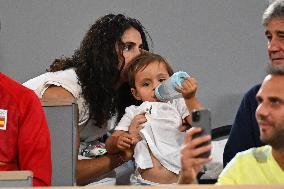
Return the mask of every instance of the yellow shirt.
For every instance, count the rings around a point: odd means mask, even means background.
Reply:
[[[229,164],[225,168],[220,175],[217,183],[218,185],[231,184],[231,185],[236,184],[284,184],[284,172],[275,160],[272,154],[272,150],[271,146],[267,145],[262,147],[256,148],[252,148],[243,152],[237,154]]]

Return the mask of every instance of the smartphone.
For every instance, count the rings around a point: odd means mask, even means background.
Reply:
[[[198,110],[194,110],[192,113],[192,126],[194,127],[198,127],[202,128],[202,131],[200,133],[196,134],[193,136],[194,138],[203,136],[207,135],[211,135],[211,115],[210,110],[206,109],[202,109]],[[197,157],[199,157],[206,158],[210,156],[211,152],[209,151],[207,152],[202,154]],[[211,141],[210,141],[203,143],[196,147],[205,146],[211,143]]]

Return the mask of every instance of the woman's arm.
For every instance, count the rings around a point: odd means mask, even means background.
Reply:
[[[110,155],[105,155],[101,158],[91,159],[77,160],[76,175],[77,184],[82,185],[87,184],[94,179],[112,170],[122,164],[127,160],[131,159],[133,157],[122,156],[118,154],[108,154]],[[50,86],[45,92],[42,97],[42,101],[55,101],[74,102],[75,100],[74,96],[69,92],[63,88],[62,87],[54,86]],[[77,127],[77,155],[79,152],[80,140],[80,136],[79,127]]]
[[[44,101],[59,101],[70,102],[74,102],[75,100],[74,96],[68,91],[62,87],[51,85],[45,91],[43,95],[41,100]]]
[[[128,159],[125,157],[123,157],[119,154],[107,154],[102,157],[94,159],[90,159],[78,160],[77,163],[77,171],[76,169],[77,176],[76,181],[77,179],[77,185],[84,185],[89,183],[94,179],[110,171],[119,166],[128,160],[130,160],[132,157]]]

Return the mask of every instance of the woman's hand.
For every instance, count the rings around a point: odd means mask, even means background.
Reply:
[[[197,183],[197,175],[203,165],[209,162],[213,158],[199,158],[198,156],[202,154],[211,150],[211,145],[202,146],[200,147],[196,147],[203,143],[211,140],[211,136],[208,135],[206,136],[195,138],[193,140],[193,135],[197,134],[197,133],[201,132],[201,128],[197,128],[193,127],[188,132],[181,151],[181,168],[180,177],[178,182],[181,184],[188,184]]]
[[[132,160],[133,159],[134,151],[134,146],[133,146],[130,148],[120,152],[120,154],[123,160],[125,161]]]

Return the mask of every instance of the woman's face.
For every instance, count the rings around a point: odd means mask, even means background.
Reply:
[[[142,47],[142,39],[140,34],[139,31],[134,28],[128,28],[124,33],[121,38],[122,44],[122,55],[124,59],[124,66],[121,73],[121,80],[126,81],[127,77],[126,78],[127,74],[124,72],[126,71],[125,69],[131,60],[135,57],[140,54],[140,50]],[[118,66],[121,66],[122,62],[121,64]]]

